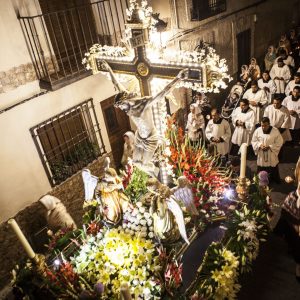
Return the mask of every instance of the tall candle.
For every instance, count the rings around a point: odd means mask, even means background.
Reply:
[[[124,282],[121,285],[120,292],[121,296],[121,300],[131,300],[132,298],[130,292],[129,286],[128,283]]]
[[[14,219],[10,219],[8,222],[14,231],[22,245],[24,249],[29,257],[29,258],[33,259],[35,257],[35,253],[31,247],[29,243],[21,230],[17,223]]]
[[[246,172],[246,165],[247,151],[247,147],[248,147],[247,143],[243,143],[240,148],[241,156],[240,174],[240,178],[245,178]]]

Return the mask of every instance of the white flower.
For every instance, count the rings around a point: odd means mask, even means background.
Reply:
[[[143,213],[145,212],[145,207],[140,207],[139,210],[142,214]]]
[[[171,153],[170,147],[166,147],[164,151],[164,154],[169,157],[170,155],[171,157],[172,151]]]
[[[149,226],[151,226],[153,222],[152,219],[148,219],[147,222],[148,227]],[[153,228],[154,227],[152,227],[152,228]],[[151,227],[150,227],[150,228],[151,228]]]
[[[142,202],[138,201],[137,203],[136,201],[136,205],[138,208],[142,207],[143,203],[142,205]]]
[[[148,234],[149,238],[153,238],[154,236],[153,232],[149,232]]]
[[[133,285],[138,285],[139,283],[140,282],[136,279],[133,280]]]
[[[140,224],[144,226],[148,223],[147,222],[145,219],[141,219],[143,220],[140,220]]]

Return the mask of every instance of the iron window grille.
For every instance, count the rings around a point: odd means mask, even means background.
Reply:
[[[199,21],[214,16],[223,12],[226,11],[226,0],[193,0],[192,2],[191,15],[191,20],[194,21]]]
[[[54,186],[59,184],[83,168],[106,152],[93,103],[93,99],[89,99],[37,125],[30,129],[33,138],[48,178],[51,185]]]

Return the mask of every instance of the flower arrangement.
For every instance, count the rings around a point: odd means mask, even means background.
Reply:
[[[252,188],[253,190],[250,196],[250,202],[235,210],[230,218],[228,218],[226,226],[227,230],[221,242],[211,244],[207,250],[202,264],[199,269],[198,274],[196,279],[190,288],[188,292],[197,294],[205,298],[222,299],[234,299],[241,286],[237,283],[239,274],[251,271],[251,264],[256,258],[258,254],[260,242],[264,242],[269,228],[265,203],[267,194],[266,190],[261,190],[258,181],[254,182]]]
[[[149,212],[149,207],[144,205],[141,201],[137,201],[139,202],[136,202],[136,206],[132,209],[129,207],[127,211],[124,213],[122,226],[126,233],[128,233],[132,235],[135,233],[139,233],[141,237],[146,238],[152,239],[154,238],[153,227],[153,220]]]
[[[239,261],[235,254],[221,245],[220,243],[212,243],[207,250],[204,258],[203,262],[198,271],[198,276],[201,280],[197,288],[197,294],[206,299],[214,299],[218,300],[225,299],[235,299],[236,295],[240,288],[240,285],[237,283],[238,279],[238,271]]]
[[[254,209],[249,209],[245,206],[240,210],[235,210],[232,215],[227,227],[228,227],[226,234],[228,241],[227,247],[236,254],[239,258],[240,265],[240,269],[241,273],[248,272],[251,270],[251,264],[256,258],[258,254],[259,250],[259,245],[261,241],[265,241],[265,238],[268,233],[268,225],[265,211]]]
[[[146,183],[149,177],[145,172],[140,169],[136,167],[134,167],[132,173],[130,177],[130,181],[126,183],[125,194],[130,198],[132,202],[138,201],[139,198],[147,192],[147,190]]]
[[[199,209],[208,210],[213,205],[215,206],[216,202],[212,199],[220,199],[219,195],[223,195],[224,190],[230,182],[230,170],[221,168],[218,162],[218,156],[211,156],[207,153],[206,149],[199,144],[195,146],[190,144],[188,138],[184,136],[183,130],[175,124],[175,120],[171,117],[168,121],[168,129],[165,137],[169,140],[168,155],[167,154],[168,162],[173,168],[173,172],[177,178],[178,177],[184,175],[189,181],[192,187],[195,197],[195,204]]]
[[[153,299],[152,296],[159,296],[161,293],[161,285],[158,274],[161,270],[159,257],[154,244],[150,240],[146,240],[137,234],[132,235],[126,232],[121,228],[104,231],[96,236],[88,236],[85,244],[83,244],[78,254],[72,258],[72,263],[77,274],[83,278],[92,285],[101,282],[104,286],[104,295],[110,299],[118,299],[120,288],[122,282],[128,282],[131,294],[144,299]]]

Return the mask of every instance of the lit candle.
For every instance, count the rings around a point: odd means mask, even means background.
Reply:
[[[29,243],[21,230],[17,223],[14,219],[10,219],[8,222],[14,231],[22,245],[24,249],[29,257],[29,258],[33,259],[35,257],[35,253],[31,247]]]
[[[243,143],[240,148],[241,156],[240,174],[240,178],[245,178],[246,170],[246,163],[247,153],[247,149],[248,145],[245,143]]]

